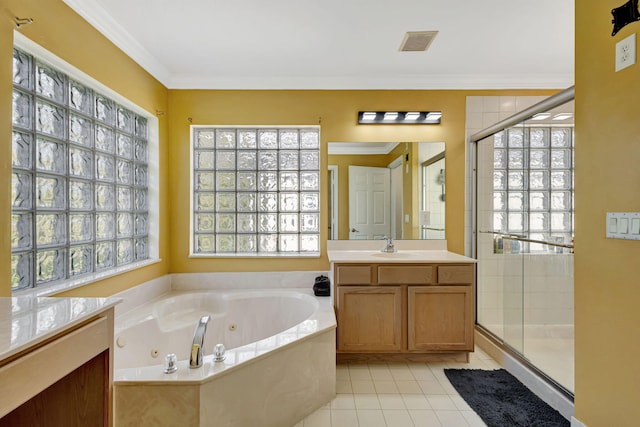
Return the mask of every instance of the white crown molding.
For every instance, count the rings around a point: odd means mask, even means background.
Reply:
[[[254,76],[243,77],[233,76],[193,75],[174,75],[169,82],[169,89],[222,89],[275,90],[279,89],[300,90],[310,89],[327,90],[445,90],[537,89],[561,89],[572,86],[575,77],[571,74],[495,75],[404,75],[377,77],[363,75],[359,76],[316,76],[302,77],[298,76],[284,77]]]
[[[171,75],[167,68],[152,55],[126,30],[109,14],[96,2],[92,0],[63,0],[68,6],[81,16],[115,45],[165,86],[171,81]]]

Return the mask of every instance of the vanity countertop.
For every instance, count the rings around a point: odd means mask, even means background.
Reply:
[[[121,301],[119,298],[37,298],[29,296],[21,296],[17,297],[6,297],[0,298],[0,362],[20,352],[44,341],[111,308]]]
[[[477,263],[475,259],[464,256],[445,250],[398,250],[397,252],[385,253],[378,250],[328,250],[329,262],[360,263]]]
[[[396,252],[388,253],[380,251],[385,245],[385,240],[362,240],[328,241],[327,251],[330,262],[369,263],[476,263],[476,260],[447,250],[447,240],[394,240],[394,245]]]

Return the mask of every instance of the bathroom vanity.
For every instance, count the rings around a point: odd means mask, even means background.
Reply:
[[[401,241],[396,243],[397,252],[385,253],[377,249],[366,249],[365,242],[358,242],[353,250],[341,248],[328,250],[332,268],[334,305],[337,319],[337,361],[380,360],[450,360],[467,361],[469,352],[474,350],[475,296],[475,260],[441,249],[402,249]],[[380,242],[375,241],[372,246],[380,246]]]
[[[96,298],[32,298],[26,297],[0,298],[0,382],[3,394],[0,404],[0,426],[108,426],[112,425],[112,410],[113,307],[120,300]]]

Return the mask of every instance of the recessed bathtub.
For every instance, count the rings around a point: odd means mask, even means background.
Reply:
[[[176,425],[187,426],[291,426],[335,397],[335,318],[330,298],[315,297],[308,289],[288,289],[190,290],[172,291],[121,315],[116,315],[114,357],[114,416],[116,426]],[[204,365],[196,369],[189,369],[189,356],[194,330],[199,319],[205,315],[211,316],[204,341]],[[178,370],[170,374],[164,374],[164,357],[170,353],[176,353]],[[226,347],[225,361],[215,362],[212,354],[215,345],[221,343]]]

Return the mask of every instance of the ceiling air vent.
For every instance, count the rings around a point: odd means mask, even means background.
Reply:
[[[436,35],[437,35],[438,31],[411,31],[406,33],[402,42],[399,50],[405,52],[409,52],[426,51],[432,42]]]

